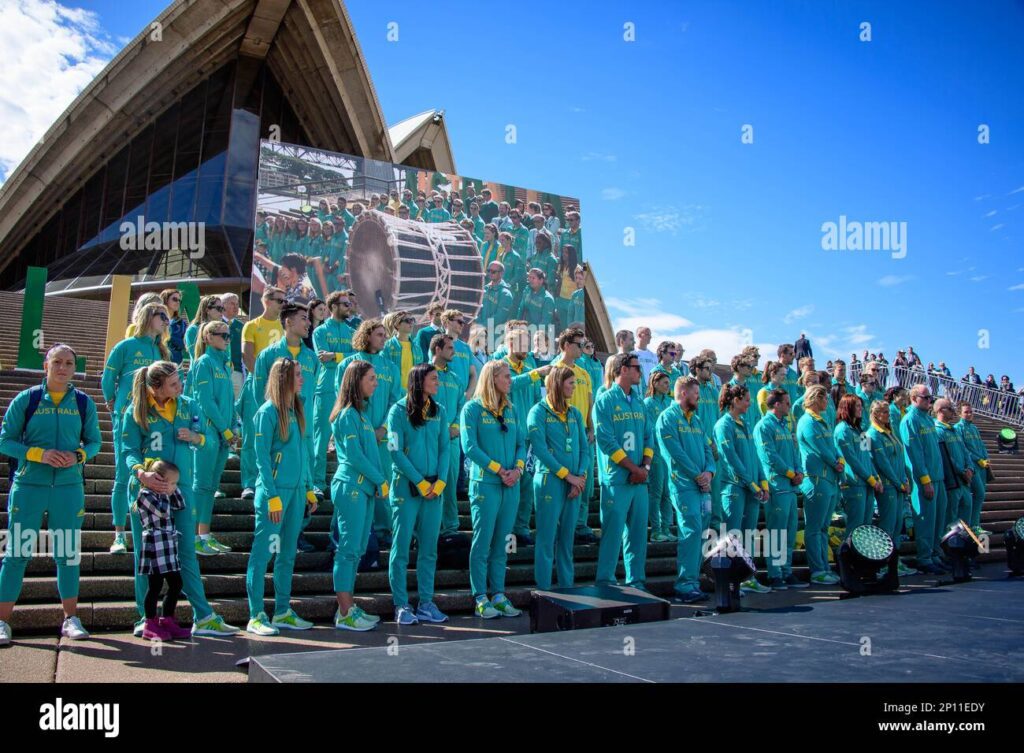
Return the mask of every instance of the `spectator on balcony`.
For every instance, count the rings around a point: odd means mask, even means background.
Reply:
[[[635,352],[642,368],[642,385],[646,385],[649,380],[651,372],[659,363],[659,359],[657,355],[648,348],[652,338],[652,332],[650,328],[645,326],[640,326],[636,331],[637,346]]]
[[[805,333],[801,333],[794,346],[795,351],[795,355],[798,360],[807,357],[813,357],[813,351],[810,343]]]

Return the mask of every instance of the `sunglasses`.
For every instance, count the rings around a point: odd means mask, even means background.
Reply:
[[[452,321],[454,322],[452,323],[462,326],[465,324],[465,320],[461,319],[457,319]]]
[[[222,312],[225,310],[223,306],[211,306],[207,308],[209,309],[207,310],[219,311],[217,312]]]
[[[270,298],[272,299],[267,299],[271,302],[283,305],[287,302],[287,298]]]
[[[401,320],[401,323],[410,324],[415,324],[416,320],[412,317],[406,317]]]
[[[167,314],[166,314],[162,312],[158,312],[153,316],[161,318],[164,322],[169,322],[170,320]]]
[[[167,300],[172,303],[180,303],[181,299],[180,297],[172,297]]]
[[[212,332],[210,333],[212,336],[219,337],[227,341],[230,337],[230,332],[223,332],[217,331],[219,332]]]

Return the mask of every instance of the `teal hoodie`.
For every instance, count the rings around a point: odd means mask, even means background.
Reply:
[[[970,460],[972,468],[977,472],[979,467],[986,468],[989,455],[987,449],[976,425],[972,422],[968,422],[961,419],[952,427],[959,435]]]
[[[282,496],[280,490],[301,488],[308,492],[312,488],[309,472],[309,463],[305,461],[305,436],[300,431],[294,412],[290,410],[288,437],[285,441],[281,439],[279,431],[279,413],[273,402],[265,401],[257,411],[254,418],[255,459],[258,472],[257,485],[262,487],[270,498]],[[306,432],[312,428],[307,423]]]
[[[903,448],[898,438],[889,430],[884,430],[873,423],[867,432],[870,439],[871,455],[874,466],[880,476],[882,481],[891,488],[898,491],[903,483],[909,482],[904,457]]]
[[[333,478],[347,484],[355,485],[365,494],[373,497],[387,480],[380,466],[380,459],[374,427],[366,413],[358,411],[353,406],[348,406],[332,421],[332,431],[339,461]]]
[[[833,431],[833,436],[837,450],[846,462],[843,482],[848,485],[874,486],[877,476],[872,462],[870,449],[867,442],[862,441],[862,433],[844,421],[839,423]]]
[[[478,397],[465,403],[461,419],[461,443],[463,451],[470,461],[470,480],[491,484],[502,484],[498,470],[518,467],[524,471],[526,457],[525,440],[526,428],[518,419],[514,409],[506,407],[501,414],[507,431],[502,431],[502,426],[495,414],[485,408]]]
[[[523,291],[517,318],[527,321],[528,325],[536,327],[547,326],[553,322],[555,306],[554,299],[548,291],[542,287],[539,291],[534,291],[527,286]]]
[[[74,386],[70,384],[59,404],[54,404],[48,392],[44,390],[37,407],[26,427],[25,418],[31,390],[24,390],[14,397],[5,413],[0,431],[0,453],[18,459],[15,481],[19,484],[51,487],[83,484],[83,464],[100,452],[102,442],[95,403],[87,395],[85,417],[80,416]],[[41,462],[42,451],[50,449],[73,452],[78,456],[78,464],[67,468],[56,468]]]
[[[372,354],[361,352],[356,352],[342,361],[337,368],[339,389],[346,369],[352,363],[356,361],[366,361],[372,364],[378,380],[378,384],[365,409],[365,415],[375,429],[386,426],[388,412],[395,403],[403,397],[399,373],[392,363],[383,352]]]
[[[589,462],[585,422],[578,409],[570,405],[564,415],[559,415],[548,401],[544,400],[531,408],[527,421],[529,442],[536,460],[535,477],[553,473],[562,480],[568,475],[585,476]]]
[[[321,365],[314,352],[300,340],[298,357],[293,356],[290,350],[286,339],[282,338],[275,343],[266,347],[256,359],[253,377],[253,387],[256,404],[261,405],[266,399],[266,387],[272,365],[279,358],[297,360],[302,368],[303,384],[300,395],[307,415],[312,416],[314,397],[318,375]]]
[[[596,398],[594,407],[595,429],[601,482],[610,485],[628,485],[629,472],[619,462],[627,457],[638,466],[644,462],[644,458],[654,458],[654,425],[648,420],[646,408],[638,391],[631,391],[631,400],[627,400],[626,395],[617,382]]]
[[[449,368],[442,369],[437,368],[439,383],[439,388],[436,399],[444,408],[449,421],[449,427],[459,429],[459,421],[465,402],[465,392],[453,371]]]
[[[823,479],[835,484],[839,484],[840,476],[835,469],[835,465],[842,457],[836,448],[832,430],[822,416],[806,411],[797,424],[797,438],[805,471],[812,480]]]
[[[225,431],[235,429],[234,392],[233,383],[231,378],[232,368],[227,352],[209,348],[193,364],[189,371],[186,390],[189,396],[201,405],[206,421],[203,426],[204,432],[223,436]]]
[[[945,443],[952,467],[959,475],[964,471],[974,469],[974,463],[972,462],[959,432],[955,431],[954,426],[942,422],[936,419],[935,426],[939,441]],[[961,479],[961,484],[965,483]]]
[[[498,285],[488,285],[484,287],[482,306],[477,321],[491,332],[503,325],[512,317],[512,309],[514,301],[514,295],[509,285],[502,280]]]
[[[352,339],[354,332],[350,326],[344,322],[335,320],[332,315],[313,331],[313,340],[314,346],[317,351],[329,352],[335,355],[334,359],[321,363],[317,375],[315,394],[323,395],[328,394],[336,394],[337,387],[336,376],[339,364],[345,358],[353,352]]]
[[[126,405],[122,421],[122,440],[124,451],[124,460],[132,476],[135,468],[142,465],[146,459],[162,459],[176,465],[179,470],[178,489],[192,489],[194,474],[193,470],[195,445],[177,439],[177,431],[183,428],[191,430],[195,422],[202,428],[205,422],[201,407],[198,402],[182,395],[177,398],[174,418],[170,422],[162,416],[151,405],[148,411],[148,426],[145,430],[137,424],[132,415],[132,404]]]
[[[722,471],[721,478],[726,483],[744,487],[754,491],[761,491],[763,487],[764,475],[757,457],[757,453],[752,434],[746,427],[744,421],[735,419],[726,411],[714,426],[714,436],[719,455],[719,464]]]
[[[936,483],[944,480],[944,472],[938,442],[935,423],[929,413],[910,404],[901,422],[899,430],[907,461],[911,469],[914,480],[921,484]]]
[[[770,489],[774,492],[795,492],[798,488],[789,482],[798,473],[803,473],[803,466],[795,436],[789,427],[788,417],[778,419],[773,412],[767,412],[754,429],[754,438],[757,455],[764,475],[768,480]]]
[[[542,398],[541,388],[543,381],[539,375],[535,373],[532,357],[528,355],[521,364],[518,372],[513,364],[510,356],[505,356],[502,360],[508,365],[512,379],[512,383],[509,395],[509,400],[520,424],[525,432],[529,412]]]
[[[688,414],[673,400],[670,405],[659,416],[655,425],[655,433],[660,455],[669,469],[671,482],[678,486],[692,491],[698,489],[696,477],[705,472],[716,473],[716,468],[706,430],[698,411]]]
[[[435,415],[426,417],[424,424],[418,428],[412,425],[407,412],[407,398],[401,398],[390,410],[387,418],[388,446],[393,463],[392,487],[398,495],[404,497],[409,494],[409,489],[399,486],[407,481],[417,485],[425,481],[424,476],[435,476],[444,485],[448,473],[450,446],[448,429],[449,423],[443,404],[437,403]],[[420,493],[430,490],[421,486]]]
[[[129,401],[134,374],[139,368],[150,365],[164,359],[155,339],[143,336],[129,337],[115,345],[108,356],[101,380],[102,391],[105,400],[112,403],[115,411],[121,413]]]

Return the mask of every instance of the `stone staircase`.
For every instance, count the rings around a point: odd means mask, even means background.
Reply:
[[[110,417],[103,406],[98,377],[102,369],[107,306],[103,302],[55,298],[47,299],[43,326],[45,343],[67,342],[88,359],[86,377],[75,382],[98,402],[104,450],[86,466],[86,510],[82,539],[80,615],[88,629],[126,629],[135,621],[131,556],[111,555],[107,550],[112,540],[110,496],[114,475]],[[253,534],[252,502],[239,499],[241,489],[237,460],[230,460],[220,486],[227,498],[216,500],[212,528],[219,540],[233,547],[233,553],[199,558],[206,592],[215,609],[233,624],[244,625],[248,617],[245,589],[245,571]],[[336,609],[331,576],[332,559],[326,550],[331,510],[327,504],[314,515],[306,534],[320,551],[297,555],[293,588],[293,607],[304,617],[326,623]],[[1003,559],[1002,532],[1024,513],[1024,456],[995,455],[996,423],[979,419],[979,425],[993,455],[992,468],[998,479],[990,486],[981,524],[995,533],[985,560]],[[29,564],[20,601],[11,624],[17,632],[54,629],[61,617],[53,559],[39,556]],[[13,396],[39,381],[39,373],[12,371],[16,358],[22,295],[0,292],[0,410],[5,410]],[[357,578],[357,599],[365,610],[389,617],[392,611],[385,552],[381,552],[382,571],[362,573]],[[439,569],[436,577],[437,603],[443,611],[468,612],[473,607],[467,571]],[[648,584],[653,593],[669,595],[675,575],[675,544],[651,543],[648,552]],[[519,606],[527,605],[533,581],[533,549],[527,546],[509,556],[508,595]],[[587,583],[595,577],[597,544],[575,547],[576,582]],[[1,462],[0,477],[0,529],[7,528],[7,462]],[[468,502],[459,500],[460,528],[468,534],[471,530]],[[599,528],[598,502],[591,502],[590,527]],[[806,578],[803,550],[795,553],[795,567]],[[267,598],[274,594],[270,574],[265,581]],[[183,619],[190,614],[184,598],[179,609]],[[903,544],[903,554],[913,555],[913,544]],[[415,573],[409,570],[410,591],[414,592]],[[335,467],[333,455],[329,460],[329,472]]]

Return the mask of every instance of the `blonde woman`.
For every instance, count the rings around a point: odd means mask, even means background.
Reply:
[[[134,322],[136,314],[143,308],[151,303],[163,303],[159,293],[150,292],[142,295],[136,302],[133,308],[129,323],[126,328],[125,339],[133,337],[137,334],[136,330],[136,326]]]
[[[408,389],[409,374],[414,365],[424,362],[423,352],[415,341],[410,337],[417,319],[410,312],[400,310],[389,313],[383,318],[382,322],[390,337],[384,344],[383,354],[394,366],[400,377],[402,390]]]
[[[202,298],[197,311],[184,335],[186,357],[190,360],[194,360],[197,356],[194,351],[199,337],[199,329],[208,322],[218,322],[223,320],[224,308],[218,295],[209,295]]]

